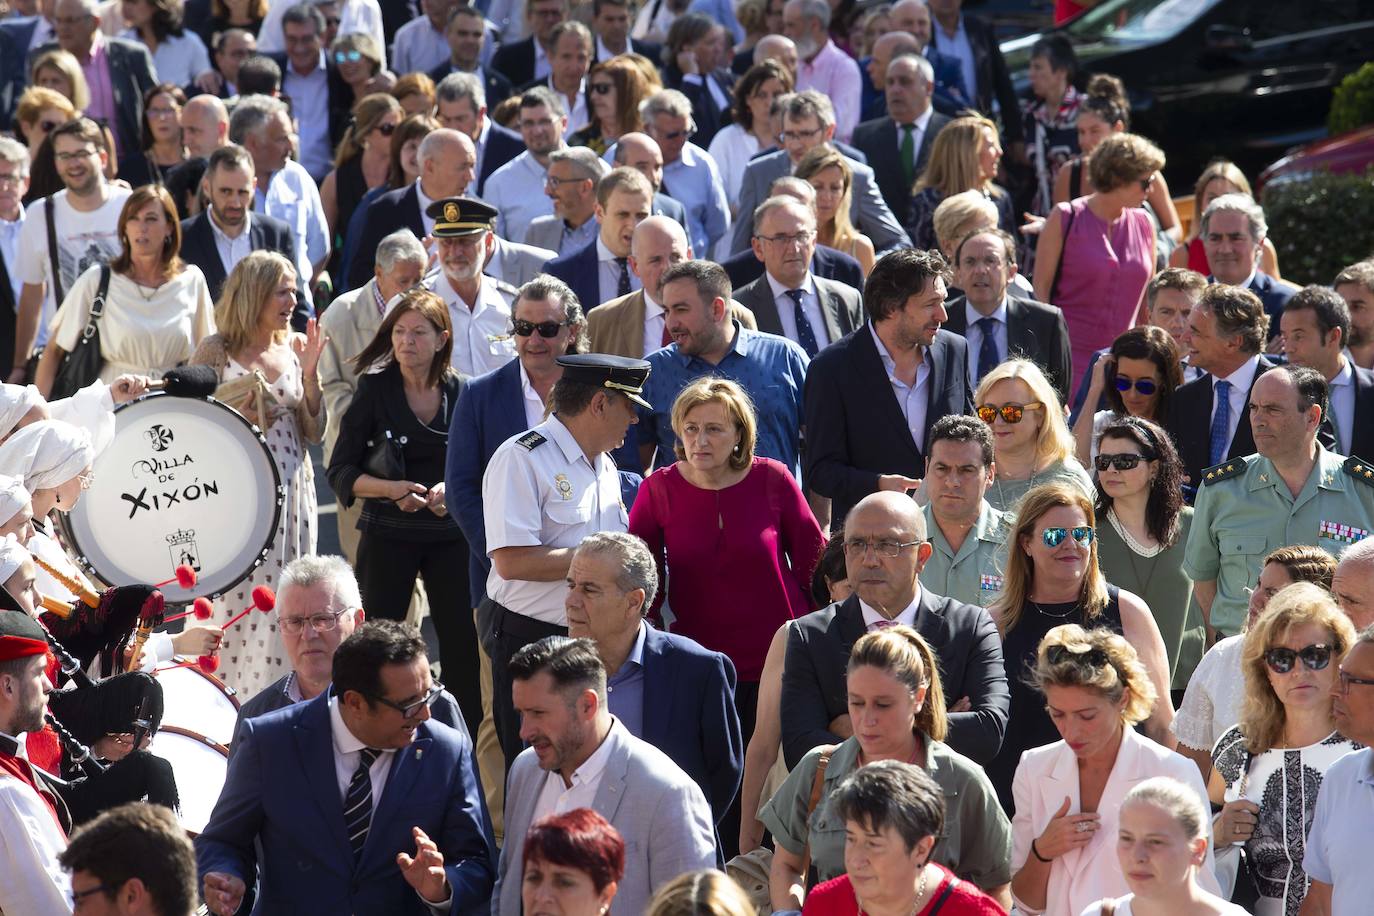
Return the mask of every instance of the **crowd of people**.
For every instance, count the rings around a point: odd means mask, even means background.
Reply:
[[[1059,32],[1029,46],[1029,88],[1018,97],[990,23],[953,0],[305,0],[13,0],[0,23],[0,503],[0,904],[4,914],[245,912],[900,916],[951,914],[1353,916],[1374,894],[1367,865],[1374,692],[1374,259],[1302,288],[1283,280],[1263,208],[1234,163],[1208,165],[1181,214],[1164,179],[1172,138],[1132,134],[1129,86],[1084,68]],[[267,543],[238,578],[177,619],[161,584],[120,582],[75,544],[74,514],[103,512],[122,410],[210,396],[248,422],[270,470]],[[235,709],[221,741],[168,714],[191,699],[174,673],[191,666]],[[194,775],[156,741],[164,731],[196,738],[215,762]],[[320,525],[337,526],[342,557],[320,554]],[[331,513],[316,504],[317,471],[337,498]]]

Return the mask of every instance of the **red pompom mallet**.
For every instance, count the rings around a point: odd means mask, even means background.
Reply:
[[[183,589],[188,590],[194,588],[197,583],[198,579],[195,569],[185,563],[176,567],[174,577],[154,585],[155,588],[160,588],[175,582]]]
[[[209,600],[204,597],[199,597],[194,600],[192,610],[168,617],[163,622],[168,623],[190,616],[194,616],[199,621],[209,620],[213,614],[213,608]]]
[[[227,630],[255,609],[267,613],[272,611],[275,607],[275,595],[272,589],[266,586],[259,585],[253,588],[252,593],[253,605],[247,608],[232,618],[224,625],[223,629]]]
[[[212,674],[216,672],[220,665],[220,660],[217,654],[199,656],[196,661],[196,665],[204,672]]]

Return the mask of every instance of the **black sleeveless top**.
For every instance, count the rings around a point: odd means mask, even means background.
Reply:
[[[344,234],[355,210],[369,190],[362,169],[361,152],[337,168],[335,191],[338,214],[332,240],[332,249],[328,265],[330,275],[336,284],[343,282],[340,276],[342,256],[346,242]],[[345,288],[336,286],[334,296],[344,292]]]
[[[1119,589],[1108,584],[1108,602],[1102,612],[1090,622],[1077,602],[1035,605],[1028,601],[1023,606],[1017,623],[1005,636],[1003,643],[1004,664],[1010,692],[1010,707],[1005,736],[998,754],[985,768],[1008,815],[1013,814],[1012,789],[1013,776],[1024,751],[1054,743],[1062,739],[1045,709],[1045,699],[1040,692],[1026,683],[1029,672],[1033,669],[1039,644],[1046,634],[1056,626],[1073,623],[1089,628],[1105,627],[1119,634],[1123,633],[1119,602]]]

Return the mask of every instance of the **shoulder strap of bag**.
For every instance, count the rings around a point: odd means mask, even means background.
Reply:
[[[99,285],[91,306],[88,321],[83,331],[82,337],[83,341],[89,341],[97,331],[99,320],[103,316],[111,275],[111,269],[107,263],[101,267]]]
[[[1075,210],[1074,203],[1071,199],[1068,203],[1068,210],[1064,220],[1061,242],[1061,246],[1050,290],[1051,304],[1057,297],[1057,289],[1061,276],[1064,257],[1067,246],[1068,237],[1075,218]]]
[[[64,298],[64,291],[62,285],[58,254],[58,250],[55,227],[55,205],[53,196],[49,195],[45,200],[45,214],[46,230],[55,306],[60,307]]]
[[[951,896],[959,879],[951,877],[951,880],[946,883],[938,897],[934,900],[928,916],[934,916],[940,912],[947,901]]]
[[[822,748],[812,786],[807,808],[807,820],[813,814],[820,800],[823,789],[825,775],[831,756],[838,746],[830,745]],[[803,851],[800,870],[804,884],[809,884],[810,856],[809,833],[808,829],[808,841]]]

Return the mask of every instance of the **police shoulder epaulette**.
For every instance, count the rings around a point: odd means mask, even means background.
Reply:
[[[512,284],[499,278],[492,277],[488,275],[486,279],[494,281],[496,287],[498,291],[507,296],[513,298],[519,295],[519,287]]]
[[[532,450],[547,441],[546,437],[537,431],[529,431],[517,440],[517,444],[527,450]]]
[[[1228,460],[1212,467],[1205,469],[1202,473],[1202,481],[1204,485],[1213,483],[1238,476],[1245,471],[1247,465],[1245,457]]]
[[[1343,463],[1342,468],[1349,476],[1370,486],[1374,486],[1374,464],[1357,456],[1351,456]]]

